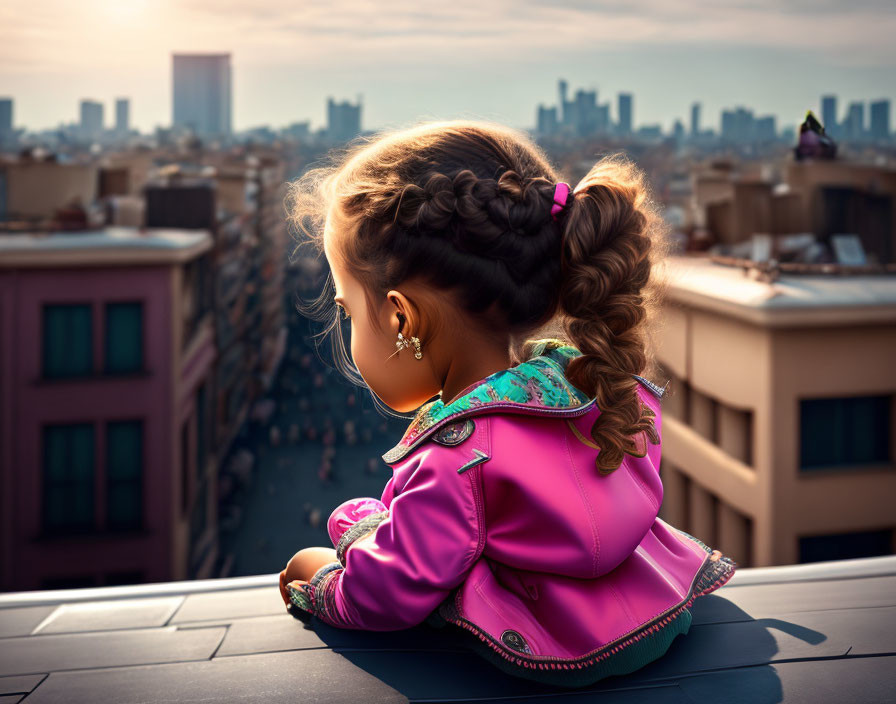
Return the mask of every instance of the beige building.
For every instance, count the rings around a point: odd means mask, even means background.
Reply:
[[[699,257],[671,257],[666,265],[670,283],[656,339],[661,384],[671,380],[664,399],[662,479],[666,490],[660,516],[731,556],[743,566],[765,566],[893,553],[896,517],[896,275],[843,276],[790,274],[770,283],[755,280],[738,267],[727,266]]]
[[[58,208],[77,202],[85,209],[97,198],[98,170],[96,164],[59,163],[51,161],[20,160],[0,164],[0,220],[29,220],[50,218]]]
[[[753,234],[785,235],[810,232],[824,242],[833,234],[857,233],[870,260],[881,263],[896,262],[896,168],[838,160],[832,161],[810,160],[804,162],[788,161],[758,165],[738,165],[737,169],[726,163],[693,171],[689,216],[694,225],[711,231],[714,242],[728,245],[749,240]]]

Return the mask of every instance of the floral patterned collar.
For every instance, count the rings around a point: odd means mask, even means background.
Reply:
[[[440,398],[427,403],[420,408],[399,442],[381,457],[389,465],[401,459],[433,433],[464,416],[494,411],[571,416],[581,415],[591,409],[595,401],[570,383],[565,376],[565,369],[570,360],[582,354],[577,348],[559,339],[538,339],[527,360],[513,367],[493,373],[463,390],[460,395],[446,405]]]

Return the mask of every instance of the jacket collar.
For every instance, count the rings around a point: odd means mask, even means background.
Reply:
[[[493,373],[464,389],[458,397],[446,405],[440,398],[426,403],[420,408],[399,442],[381,457],[386,463],[391,464],[401,459],[433,433],[444,426],[466,416],[496,411],[542,415],[578,416],[588,412],[596,401],[566,380],[565,371],[568,361],[582,354],[577,348],[559,339],[545,338],[536,341],[528,359],[513,367]]]

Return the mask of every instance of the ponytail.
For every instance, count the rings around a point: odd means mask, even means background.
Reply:
[[[600,450],[595,463],[600,474],[609,474],[619,467],[625,455],[642,456],[646,453],[644,438],[658,439],[653,423],[653,413],[637,396],[638,381],[631,375],[642,375],[648,366],[653,367],[652,349],[647,345],[648,329],[655,314],[659,291],[653,264],[669,250],[661,216],[651,198],[645,175],[622,155],[603,157],[578,184],[559,219],[563,230],[561,254],[560,313],[565,334],[583,354],[570,361],[565,374],[571,383],[594,399],[601,412],[590,433]]]

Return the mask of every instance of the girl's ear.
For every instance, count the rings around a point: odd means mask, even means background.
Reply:
[[[391,332],[395,335],[400,331],[406,337],[410,337],[417,334],[419,321],[416,310],[404,294],[396,290],[390,290],[387,294],[387,299],[389,302],[389,323]]]

